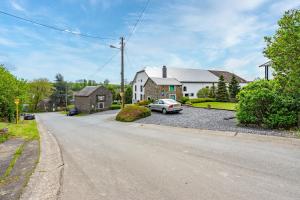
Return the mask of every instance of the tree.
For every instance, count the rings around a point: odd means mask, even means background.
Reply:
[[[284,15],[278,22],[279,27],[274,36],[268,37],[264,37],[267,44],[266,48],[264,50],[264,55],[271,60],[275,78],[278,80],[282,88],[282,91],[291,94],[296,97],[300,98],[300,33],[300,10],[299,9],[295,10],[291,10],[287,11]]]
[[[15,99],[18,98],[20,99],[20,105],[26,101],[27,97],[27,86],[26,81],[22,80],[19,80],[8,71],[4,66],[5,65],[0,65],[0,120],[3,121],[8,121],[10,122],[14,120],[15,116],[16,106],[14,102]]]
[[[209,87],[207,86],[208,87],[201,88],[197,93],[197,97],[200,98],[207,98],[209,95]]]
[[[214,84],[210,87],[209,94],[209,98],[215,98],[216,96],[216,88]]]
[[[56,78],[54,85],[54,91],[52,95],[51,96],[51,100],[55,105],[56,106],[65,107],[66,103],[66,97],[67,87],[67,83],[65,80],[64,82],[64,78],[61,74],[57,74],[55,78]]]
[[[130,86],[128,86],[125,91],[125,96],[124,97],[126,105],[127,104],[131,104],[132,102],[132,94],[133,96],[132,91],[132,87]]]
[[[32,110],[35,111],[37,110],[37,106],[39,102],[50,96],[52,93],[52,84],[47,80],[49,79],[40,78],[42,79],[37,79],[29,83],[29,92],[28,90],[30,103],[32,106]]]
[[[229,93],[230,97],[232,100],[236,100],[236,97],[240,90],[240,86],[239,83],[234,75],[233,75],[229,84]]]
[[[216,96],[217,101],[225,102],[228,101],[228,94],[226,84],[224,80],[224,78],[222,74],[219,79],[217,91]]]
[[[110,82],[108,79],[105,79],[103,83],[104,83],[104,86],[108,86]]]

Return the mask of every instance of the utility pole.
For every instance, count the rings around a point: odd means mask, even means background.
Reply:
[[[124,90],[124,37],[119,38],[121,39],[121,49],[120,47],[121,53],[121,93],[120,93],[122,104],[122,109],[123,109],[125,105]]]
[[[66,108],[65,109],[67,113],[68,109],[67,106],[68,108],[68,102],[67,104],[68,98],[68,86],[66,81],[66,90],[65,99],[66,103],[65,104]]]

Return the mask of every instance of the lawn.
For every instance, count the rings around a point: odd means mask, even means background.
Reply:
[[[212,106],[211,107],[211,108],[218,109],[231,110],[235,111],[236,109],[236,107],[237,103],[225,102],[204,102],[202,103],[198,103],[192,104],[193,107],[206,108],[208,108],[208,105]]]
[[[34,140],[39,139],[39,135],[37,127],[37,124],[35,120],[24,120],[26,121],[21,121],[19,124],[11,123],[0,122],[0,129],[4,128],[8,128],[9,132],[8,133],[8,137],[0,135],[0,143],[4,142],[5,141],[9,138],[16,137],[20,137],[28,141],[30,140]]]

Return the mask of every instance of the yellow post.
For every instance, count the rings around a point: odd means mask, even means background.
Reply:
[[[19,113],[18,106],[20,101],[17,97],[15,100],[16,108],[16,124],[18,124]]]

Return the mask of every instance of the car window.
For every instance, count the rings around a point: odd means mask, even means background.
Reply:
[[[178,102],[172,99],[165,99],[164,101],[168,103],[178,103]]]
[[[154,103],[154,104],[158,104],[159,102],[157,99]]]
[[[160,99],[159,104],[163,104],[165,103],[161,100]]]

